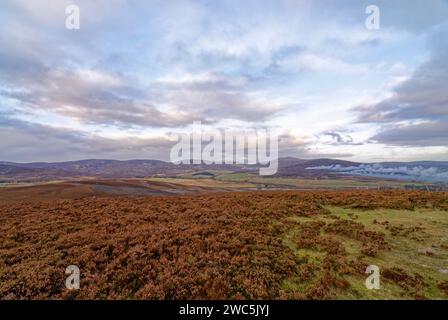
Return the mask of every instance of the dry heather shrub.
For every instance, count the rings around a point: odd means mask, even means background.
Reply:
[[[446,192],[434,192],[408,191],[396,190],[384,191],[360,190],[362,191],[340,192],[334,192],[326,194],[323,198],[323,202],[333,205],[361,209],[375,209],[379,208],[396,209],[403,209],[412,210],[416,208],[438,208],[444,210],[448,210],[448,202]]]
[[[143,197],[93,197],[56,201],[34,201],[26,203],[0,203],[0,299],[266,299],[291,298],[329,298],[332,288],[344,288],[346,284],[341,276],[350,272],[360,272],[361,263],[349,260],[341,243],[331,237],[318,234],[315,230],[328,227],[331,232],[347,234],[360,241],[377,244],[377,247],[364,249],[366,254],[372,254],[385,246],[381,235],[363,230],[356,225],[330,224],[302,225],[304,235],[295,239],[299,247],[321,250],[326,254],[321,265],[316,266],[296,255],[282,242],[282,236],[293,226],[286,219],[296,216],[310,217],[330,214],[321,206],[329,204],[370,208],[381,207],[392,208],[424,206],[447,208],[447,194],[408,192],[307,192],[279,191],[274,192],[223,193],[197,196]],[[66,291],[65,286],[65,267],[73,264],[79,266],[81,273],[81,291]],[[286,292],[282,286],[285,280],[297,277],[312,282],[309,292]],[[354,233],[346,228],[354,228]]]
[[[409,275],[402,269],[397,267],[387,268],[382,271],[382,277],[392,281],[404,289],[409,292],[417,292],[425,288],[427,285],[424,280],[424,279],[421,275],[417,274],[413,276]]]
[[[2,206],[0,258],[0,298],[99,298],[120,299],[129,298],[164,299],[229,299],[234,298],[259,299],[279,298],[282,280],[296,273],[297,259],[282,243],[271,227],[271,220],[297,212],[296,203],[284,203],[277,212],[270,201],[261,195],[242,194],[238,195],[222,194],[211,196],[181,197],[111,198],[90,198],[62,201],[54,203],[12,204]],[[65,267],[70,264],[79,265],[81,272],[81,291],[74,293],[64,289]]]
[[[438,283],[438,287],[447,297],[448,295],[448,281],[445,281]]]
[[[363,224],[352,221],[340,219],[336,219],[336,221],[327,224],[324,229],[327,233],[342,235],[347,237],[361,242],[362,244],[361,253],[368,256],[374,256],[380,251],[389,249],[388,245],[385,239],[385,235],[379,232],[366,230]]]

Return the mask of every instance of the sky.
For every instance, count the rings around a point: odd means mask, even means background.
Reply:
[[[97,158],[118,159],[169,159],[170,150],[175,142],[170,134],[189,130],[195,121],[200,121],[205,129],[273,129],[279,134],[279,155],[303,158],[332,158],[364,162],[430,160],[448,160],[448,0],[367,0],[212,1],[40,0],[2,0],[0,6],[0,161],[30,162],[39,161],[62,161]],[[80,8],[80,29],[66,29],[66,7],[73,4]],[[379,29],[366,28],[366,6],[374,4],[380,9]]]

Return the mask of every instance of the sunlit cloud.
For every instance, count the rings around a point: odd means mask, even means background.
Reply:
[[[382,13],[380,30],[368,30],[364,26],[366,1],[216,1],[208,3],[196,1],[153,1],[132,3],[124,0],[79,1],[6,1],[0,3],[1,26],[0,33],[0,130],[8,139],[1,142],[8,151],[0,160],[23,161],[60,160],[72,157],[154,158],[167,160],[169,153],[165,139],[169,133],[184,129],[196,121],[213,128],[246,128],[269,127],[281,131],[280,154],[307,157],[324,155],[353,160],[373,161],[393,159],[413,160],[425,155],[431,159],[443,159],[448,153],[446,132],[447,114],[447,30],[448,4],[444,1],[377,1]],[[81,8],[81,28],[75,31],[65,29],[65,7],[74,2]]]

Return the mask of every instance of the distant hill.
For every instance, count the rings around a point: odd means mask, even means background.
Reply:
[[[59,162],[42,162],[26,163],[0,162],[0,181],[24,181],[61,179],[87,177],[102,178],[130,178],[156,176],[165,176],[172,177],[185,172],[213,170],[224,170],[233,172],[252,173],[257,174],[259,165],[204,165],[182,164],[178,165],[168,162],[157,160],[128,160],[124,161],[104,159],[88,159],[86,160]],[[351,176],[362,176],[409,180],[448,181],[448,161],[388,162],[371,164],[324,158],[307,160],[289,157],[279,159],[279,167],[276,177],[293,177],[319,179],[336,178]]]
[[[254,171],[256,168],[234,165],[190,165],[186,164],[176,165],[172,163],[158,160],[128,160],[124,161],[101,159],[89,159],[87,160],[47,163],[43,162],[27,163],[0,162],[0,180],[46,180],[68,178],[88,177],[103,178],[129,178],[155,176],[155,175],[174,176],[181,173],[197,170],[225,170],[239,172]]]
[[[311,170],[308,168],[316,167],[320,167],[333,166],[338,165],[342,167],[346,167],[359,165],[361,163],[357,163],[348,161],[331,159],[317,159],[307,160],[291,158],[287,158],[286,161],[281,158],[279,161],[279,168],[277,176],[288,177],[316,178],[340,177],[340,174],[335,174],[326,170]]]

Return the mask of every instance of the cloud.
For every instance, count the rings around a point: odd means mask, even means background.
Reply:
[[[411,0],[378,0],[374,1],[368,0],[346,0],[344,1],[334,0],[319,1],[320,10],[329,16],[344,18],[352,22],[354,21],[364,23],[366,16],[364,13],[367,6],[373,4],[379,7],[380,11],[381,25],[381,29],[387,29],[396,31],[401,30],[418,34],[426,31],[432,27],[437,25],[445,21],[448,14],[448,3],[444,0],[433,0],[429,1]]]
[[[279,135],[279,157],[294,157],[304,159],[327,158],[349,158],[353,156],[353,153],[341,152],[335,152],[333,153],[323,152],[320,150],[313,147],[312,142],[307,141],[306,137],[302,137],[298,136],[288,133],[284,133]]]
[[[365,144],[365,142],[355,142],[352,136],[346,132],[353,132],[353,130],[349,130],[341,128],[338,131],[332,130],[325,131],[316,135],[315,136],[318,142],[326,146],[360,146]]]
[[[407,165],[391,166],[375,163],[377,164],[362,164],[358,166],[346,166],[344,167],[339,165],[319,166],[306,168],[309,170],[327,170],[341,173],[342,174],[366,176],[376,177],[390,179],[394,179],[414,181],[448,182],[448,167],[425,166],[417,165]]]
[[[171,149],[177,142],[167,135],[157,135],[149,137],[127,136],[116,138],[109,138],[87,132],[39,124],[12,118],[0,112],[0,135],[9,139],[0,139],[0,149],[8,151],[2,154],[2,161],[26,162],[47,161],[62,161],[78,159],[88,159],[95,158],[124,160],[129,159],[156,159],[168,161]],[[318,154],[310,152],[305,141],[301,138],[284,132],[279,137],[279,155],[284,156],[293,156],[309,158],[320,156],[328,156],[347,157],[347,154]]]
[[[305,149],[306,149],[307,144],[305,140],[300,137],[287,133],[284,133],[278,136],[279,140],[278,144],[279,148],[279,154],[282,156],[295,156],[300,155],[306,153]]]
[[[26,90],[9,92],[0,92],[4,96],[14,99],[20,103],[21,107],[31,111],[36,108],[49,111],[77,119],[84,122],[94,124],[153,126],[156,127],[185,125],[199,119],[199,115],[180,110],[175,110],[168,112],[161,111],[151,103],[151,99],[147,98],[147,93],[135,86],[126,83],[127,81],[119,76],[88,69],[67,70],[63,69],[52,69],[42,74],[37,78],[28,77],[20,82],[20,86]]]
[[[448,146],[448,121],[434,121],[417,124],[387,127],[370,139],[373,141],[389,145],[402,146]]]
[[[246,88],[250,80],[246,77],[231,77],[213,73],[207,73],[205,74],[190,74],[182,78],[166,77],[157,83],[156,89],[158,102],[162,104],[171,104],[182,106],[182,110],[193,110],[202,116],[202,119],[208,122],[215,122],[226,119],[231,119],[249,121],[263,121],[288,107],[287,105],[282,105],[266,98],[262,95],[257,95]]]
[[[90,40],[84,35],[79,39],[56,34],[52,37],[42,32],[38,32],[26,23],[17,22],[8,25],[7,31],[0,32],[0,39],[7,45],[0,47],[0,95],[14,99],[20,104],[22,109],[33,110],[42,109],[71,117],[88,124],[127,126],[172,127],[184,126],[198,119],[205,123],[217,122],[226,119],[233,119],[247,121],[262,121],[287,107],[265,97],[261,91],[252,92],[247,87],[248,78],[243,75],[230,76],[223,73],[210,71],[188,72],[182,69],[180,75],[170,76],[168,67],[161,77],[145,79],[145,84],[138,80],[138,76],[125,72],[130,71],[124,60],[130,56],[114,53],[105,57],[102,52],[96,52],[97,48],[90,48]],[[112,69],[117,59],[127,66],[118,71],[107,70]],[[176,48],[166,48],[171,53]],[[106,69],[97,66],[107,64]],[[107,61],[98,62],[98,57]],[[13,42],[7,40],[11,38],[18,40]],[[79,58],[85,55],[85,61]],[[81,43],[75,41],[86,41]]]
[[[448,80],[448,24],[444,23],[432,34],[430,42],[430,58],[418,68],[410,78],[394,88],[393,95],[389,98],[372,105],[362,106],[355,109],[359,114],[357,123],[377,123],[382,125],[380,132],[373,136],[372,140],[392,145],[439,146],[447,146],[448,104],[448,92],[447,88]]]
[[[42,125],[5,117],[0,114],[0,135],[9,139],[0,139],[0,149],[6,151],[2,153],[2,160],[7,161],[24,162],[47,161],[59,161],[90,158],[125,159],[154,159],[167,160],[170,148],[176,143],[164,135],[145,138],[140,137],[126,137],[114,139],[104,137],[84,132]]]
[[[323,142],[324,144],[333,145],[361,145],[364,143],[358,142],[354,142],[352,137],[350,135],[346,134],[339,133],[334,131],[327,131],[322,133],[322,136],[327,136],[331,138],[331,141]]]
[[[295,55],[290,55],[284,58],[277,59],[274,64],[276,69],[293,71],[298,72],[308,72],[312,71],[317,72],[330,72],[347,75],[360,75],[369,71],[368,66],[363,64],[349,63],[337,58],[328,55],[326,56],[321,54],[309,52],[301,52]]]
[[[396,131],[405,129],[428,132],[428,136],[417,144],[446,143],[440,132],[431,143],[429,130],[422,124],[431,122],[438,131],[446,119],[446,35],[440,26],[447,16],[447,2],[436,0],[426,3],[414,0],[376,1],[381,10],[381,31],[371,31],[364,27],[365,7],[372,3],[367,0],[281,1],[167,1],[131,2],[124,0],[63,0],[55,2],[48,0],[5,0],[0,3],[0,108],[8,117],[30,121],[26,124],[4,125],[0,128],[17,139],[16,158],[26,158],[26,150],[38,157],[44,156],[33,145],[43,146],[30,132],[61,148],[61,157],[66,157],[64,141],[78,150],[80,155],[96,155],[95,150],[88,145],[98,146],[99,154],[121,157],[140,153],[123,149],[122,142],[100,136],[97,132],[113,132],[109,136],[135,135],[127,143],[131,146],[149,133],[156,135],[166,130],[180,130],[198,120],[204,124],[219,127],[241,127],[274,126],[292,132],[301,128],[307,135],[317,137],[312,143],[303,144],[300,139],[292,137],[283,140],[284,152],[302,155],[317,154],[323,137],[328,140],[323,142],[327,154],[340,157],[355,153],[351,136],[357,140],[369,136],[384,143],[410,145],[419,139],[406,142],[406,135],[417,137],[407,131],[403,135]],[[358,108],[359,122],[367,123],[379,131],[376,136],[356,133],[344,134],[342,128],[351,123],[354,113],[346,108],[357,101],[371,101],[370,97],[390,90],[382,83],[391,84],[389,66],[402,64],[404,70],[413,70],[424,49],[420,40],[436,29],[441,29],[432,42],[431,57],[409,80],[394,88],[394,96],[377,104]],[[81,29],[76,31],[65,30],[65,5],[77,3],[81,9]],[[64,123],[53,123],[70,129],[48,127],[56,118]],[[57,159],[57,152],[42,148]],[[403,81],[403,74],[394,80]]]

